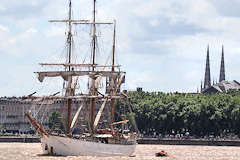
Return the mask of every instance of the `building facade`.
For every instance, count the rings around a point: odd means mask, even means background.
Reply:
[[[0,99],[0,125],[2,125],[7,132],[28,132],[35,129],[33,129],[24,113],[30,112],[35,119],[42,124],[45,129],[49,129],[48,126],[49,122],[49,118],[54,111],[59,112],[61,116],[60,119],[65,122],[66,118],[65,119],[67,112],[66,101],[60,100],[50,100],[42,102],[37,100],[35,101],[30,101],[22,98],[12,97],[4,97]],[[71,117],[75,117],[74,116],[80,106],[83,105],[84,107],[82,108],[76,128],[81,129],[86,126],[86,120],[88,120],[90,115],[89,108],[90,107],[86,107],[88,102],[81,100],[72,100],[72,112]],[[102,114],[100,121],[100,125],[104,125],[105,119],[109,118],[110,105],[107,103]],[[103,102],[97,101],[95,109],[95,115],[97,114],[100,107]]]

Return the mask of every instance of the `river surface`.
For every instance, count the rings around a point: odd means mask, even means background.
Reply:
[[[167,160],[240,160],[240,147],[208,146],[191,146],[159,145],[137,145],[135,155],[135,157],[101,157],[71,156],[64,157],[62,156],[47,156],[42,154],[40,143],[0,143],[0,160],[114,160],[153,160],[158,160],[162,159]],[[163,150],[168,153],[171,157],[155,157],[155,153],[160,151]]]

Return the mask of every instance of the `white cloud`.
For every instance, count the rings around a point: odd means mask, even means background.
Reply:
[[[1,48],[1,51],[5,53],[10,55],[15,56],[25,55],[27,53],[24,53],[25,47],[28,48],[30,48],[29,44],[33,43],[32,40],[34,36],[37,32],[37,30],[32,28],[30,28],[24,32],[16,35],[11,32],[6,28],[3,29],[7,31],[8,32],[2,33],[0,33],[1,36],[0,39],[2,43],[0,44]]]
[[[2,25],[0,25],[0,31],[9,32],[9,29],[6,27]]]
[[[239,41],[240,15],[234,5],[229,5],[228,1],[221,1],[197,0],[193,1],[187,0],[170,0],[166,1],[152,0],[145,1],[143,0],[117,0],[110,2],[105,0],[97,2],[98,15],[99,19],[108,21],[116,18],[117,22],[117,54],[127,73],[126,89],[134,89],[138,86],[142,87],[146,90],[177,91],[195,91],[200,84],[201,79],[203,79],[207,44],[210,44],[210,53],[212,77],[218,79],[221,45],[225,44],[226,76],[229,80],[236,79],[240,79],[238,72],[237,67],[240,62],[237,58],[240,52]],[[49,24],[46,20],[53,19],[65,19],[67,16],[67,8],[68,1],[60,0],[61,1],[33,0],[34,1],[24,0],[20,1],[14,0],[4,0],[0,6],[1,19],[0,32],[0,47],[2,59],[20,59],[24,56],[24,64],[20,64],[18,61],[11,65],[12,68],[24,65],[34,64],[46,60],[59,59],[55,54],[62,54],[62,48],[64,48],[65,38],[64,33],[66,30],[64,24]],[[92,9],[92,3],[88,1],[79,1],[73,0],[74,18],[86,19],[91,19]],[[84,52],[78,48],[76,48],[81,56],[87,53],[86,45],[90,42],[77,40],[76,45],[85,47]],[[9,86],[17,86],[17,82],[9,78],[8,86],[4,89],[9,96],[16,91],[9,92]],[[29,70],[23,80],[30,83],[23,89],[28,90],[32,80],[32,75]],[[76,36],[79,39],[86,36],[81,34]],[[20,89],[18,89],[17,93],[21,94]],[[29,67],[25,65],[22,70]],[[235,0],[232,4],[236,4]]]
[[[46,36],[48,37],[52,37],[63,36],[66,31],[65,27],[61,26],[57,26],[53,25],[48,31],[47,29]]]
[[[6,8],[0,4],[0,12],[5,12],[6,10]]]
[[[35,35],[38,31],[37,30],[33,28],[30,28],[23,33],[16,37],[18,38],[15,38],[20,40],[18,41],[25,39],[29,39],[33,37],[33,35]]]
[[[155,19],[154,19],[150,21],[150,26],[151,24],[154,28],[155,27],[159,25],[159,20]]]

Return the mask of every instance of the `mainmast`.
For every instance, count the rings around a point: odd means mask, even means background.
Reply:
[[[68,34],[67,42],[68,44],[68,63],[71,64],[72,44],[72,21],[71,23],[72,15],[72,5],[71,0],[69,0],[69,17],[68,21],[69,19],[68,26],[69,27]],[[69,135],[70,133],[71,117],[71,107],[72,99],[68,98],[70,99],[67,99],[67,108],[68,106],[67,111],[67,125],[66,134]],[[72,85],[72,76],[69,76],[68,79],[68,84],[66,90],[66,96],[72,96],[73,91],[71,87]],[[71,66],[70,67],[69,65],[68,70],[71,71]]]
[[[72,48],[72,24],[71,20],[72,16],[72,5],[71,0],[69,0],[69,20],[68,24],[69,28],[68,33],[68,37],[67,41],[68,45],[68,63],[71,64],[71,60]],[[69,67],[69,72],[71,69],[69,65]]]

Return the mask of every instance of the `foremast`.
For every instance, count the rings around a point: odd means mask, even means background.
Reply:
[[[95,69],[94,65],[95,65],[96,48],[97,39],[96,32],[96,0],[93,0],[93,27],[92,44],[92,71],[96,70]],[[91,98],[90,102],[91,110],[91,119],[90,124],[91,134],[94,134],[94,129],[95,113],[95,98]],[[90,77],[92,82],[91,85],[90,94],[92,95],[96,95],[97,93],[97,89],[95,85],[96,76],[92,76]]]
[[[86,20],[72,20],[72,0],[69,0],[69,7],[68,16],[68,20],[50,20],[50,22],[67,22],[68,24],[67,42],[67,44],[68,54],[66,63],[71,64],[72,54],[72,45],[73,41],[72,28],[72,23],[75,22],[86,22]],[[67,98],[67,121],[66,134],[69,135],[70,135],[71,116],[71,108],[72,100],[71,98]],[[72,87],[72,76],[70,75],[71,76],[67,76],[66,80],[67,82],[66,87],[65,96],[69,97],[73,96],[74,92],[74,90]],[[69,66],[65,66],[65,71],[69,71],[73,70],[70,65]]]

